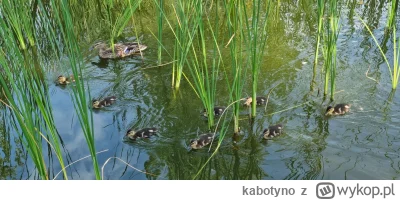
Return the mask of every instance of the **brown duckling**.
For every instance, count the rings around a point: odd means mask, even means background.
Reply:
[[[266,139],[271,139],[282,134],[283,125],[281,124],[276,124],[278,125],[269,126],[267,130],[266,128],[263,132],[263,138]]]
[[[101,108],[112,105],[116,100],[116,97],[114,96],[109,96],[111,97],[107,97],[102,100],[93,100],[92,103],[93,108]]]
[[[68,77],[66,77],[62,75],[61,75],[59,76],[58,76],[57,80],[57,84],[62,85],[66,85],[72,82],[75,82],[74,76],[72,75]]]
[[[214,116],[218,116],[223,115],[221,114],[225,111],[226,107],[221,106],[217,106],[213,108],[214,112]],[[207,117],[207,112],[205,108],[203,111],[203,116],[206,117]]]
[[[333,107],[332,106],[328,106],[325,114],[326,116],[333,115],[342,115],[350,111],[351,104],[347,104],[341,103],[342,104],[338,104]]]
[[[262,96],[258,96],[260,97],[256,97],[256,105],[265,105],[267,101],[267,98]],[[245,102],[244,105],[246,106],[250,106],[252,102],[252,97],[247,97]]]
[[[149,138],[154,135],[158,135],[157,134],[158,129],[156,128],[144,128],[138,131],[132,130],[134,129],[129,129],[126,134],[125,136],[132,140],[136,140],[138,138]]]
[[[212,133],[206,133],[208,134],[204,134],[200,135],[197,139],[192,139],[190,142],[190,147],[193,149],[200,149],[210,144],[214,138],[214,134]]]
[[[140,44],[137,42],[116,43],[114,45],[114,50],[107,45],[106,43],[102,42],[97,42],[92,48],[100,49],[99,50],[99,56],[104,59],[110,59],[121,58],[140,53],[140,52],[145,50],[146,48],[147,50],[147,46]]]

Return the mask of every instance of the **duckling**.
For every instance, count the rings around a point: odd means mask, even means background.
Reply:
[[[72,74],[69,78],[68,76],[68,78],[62,75],[60,75],[59,77],[58,75],[57,82],[59,85],[64,85],[68,84],[72,82],[75,82],[75,80]]]
[[[350,111],[351,104],[347,104],[341,103],[342,104],[338,104],[333,107],[332,106],[328,106],[325,114],[326,116],[331,115],[342,115]]]
[[[92,103],[93,108],[101,108],[111,105],[116,101],[116,97],[114,96],[109,96],[111,97],[107,97],[100,101],[101,100],[93,100]]]
[[[91,48],[99,49],[99,56],[104,59],[110,59],[121,58],[129,56],[135,54],[137,54],[146,49],[147,49],[147,46],[140,44],[137,42],[116,43],[114,45],[114,52],[107,44],[103,42],[98,42]]]
[[[280,135],[281,134],[282,134],[283,125],[281,124],[276,124],[278,125],[269,126],[267,130],[266,128],[263,132],[263,138],[268,140]]]
[[[222,115],[222,114],[226,108],[227,107],[220,106],[216,106],[218,107],[214,107],[214,116],[218,116]],[[207,117],[207,112],[205,108],[203,111],[203,116]]]
[[[258,97],[256,97],[256,105],[265,105],[267,101],[267,98],[262,96]],[[252,97],[247,97],[245,102],[244,105],[246,106],[250,106],[252,102]]]
[[[208,134],[203,134],[198,137],[197,139],[193,139],[190,141],[190,145],[192,149],[200,149],[210,144],[214,138],[214,134],[212,133],[206,133]]]
[[[158,135],[157,134],[158,129],[156,128],[144,128],[138,131],[132,130],[134,129],[129,129],[126,134],[125,136],[132,140],[136,140],[138,138],[149,138],[154,135]]]

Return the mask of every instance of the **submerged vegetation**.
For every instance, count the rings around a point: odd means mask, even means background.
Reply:
[[[92,163],[94,177],[102,180],[102,169],[98,156],[99,151],[95,133],[106,126],[95,124],[92,91],[99,85],[91,85],[88,80],[91,72],[87,70],[87,57],[94,44],[102,42],[111,47],[122,41],[150,42],[146,45],[156,57],[157,69],[166,68],[171,79],[166,79],[175,93],[181,93],[185,100],[196,103],[207,122],[207,128],[201,129],[203,140],[194,140],[192,151],[204,147],[212,152],[188,166],[196,171],[190,178],[211,179],[225,177],[233,179],[261,179],[265,175],[260,167],[263,154],[260,149],[269,136],[284,135],[288,125],[277,124],[292,116],[276,117],[264,124],[266,117],[295,108],[291,105],[286,106],[272,101],[273,107],[267,107],[274,84],[268,80],[280,75],[269,62],[275,51],[282,51],[274,46],[279,40],[269,43],[271,27],[278,23],[279,11],[276,16],[269,14],[274,10],[286,8],[282,1],[262,0],[225,0],[221,1],[185,0],[155,0],[89,1],[83,2],[63,0],[53,0],[47,1],[3,0],[0,6],[0,79],[2,112],[8,114],[9,122],[2,125],[1,130],[14,134],[28,154],[38,174],[38,179],[56,179],[58,175],[49,168],[58,169],[65,179],[71,178],[67,171],[72,164],[62,137],[56,123],[49,82],[54,71],[67,77],[79,77],[60,87],[67,87],[81,129],[73,134],[83,134]],[[316,0],[317,4],[312,4],[310,17],[313,39],[312,80],[318,88],[323,88],[325,97],[330,89],[330,102],[335,100],[337,76],[342,69],[338,64],[337,48],[341,29],[342,8],[347,10],[348,2],[332,0]],[[399,65],[400,43],[396,37],[396,16],[398,1],[393,0],[388,14],[387,26],[392,33],[393,47],[393,67],[390,67],[389,61],[367,23],[358,17],[368,31],[379,49],[388,67],[393,91],[397,88],[400,72]],[[178,148],[169,152],[175,158],[167,157],[165,162],[177,162],[173,165],[187,165],[188,160]],[[116,66],[117,74],[123,71],[117,64],[123,59],[108,60],[99,58],[103,64]],[[112,54],[129,54],[132,50],[125,46],[118,49],[112,48]],[[313,97],[305,95],[306,109],[317,111],[311,103]],[[139,118],[143,115],[138,111],[138,116],[134,116],[136,126],[145,126],[146,121]],[[214,165],[229,169],[222,175],[211,170]],[[118,86],[130,83],[119,76],[111,91]],[[165,140],[164,127],[157,127],[157,135]],[[234,143],[227,145],[223,142],[230,133]],[[244,155],[250,155],[243,168],[240,158]],[[321,82],[315,81],[317,69],[321,69]],[[266,97],[260,89],[260,85],[270,89]],[[144,32],[151,32],[151,39],[142,40]],[[233,157],[234,164],[224,160],[226,155]],[[264,127],[260,130],[252,124],[257,121]],[[159,162],[153,155],[149,155],[149,162]],[[153,174],[146,168],[146,177],[153,178]],[[157,111],[150,108],[145,112],[156,115]],[[140,51],[141,63],[148,62]],[[322,53],[323,62],[318,62],[320,48]],[[289,60],[283,60],[284,65],[293,65]],[[279,77],[283,83],[294,81]],[[246,138],[245,142],[238,144],[238,138]],[[178,169],[174,177],[182,178]],[[304,145],[304,149],[320,149]],[[131,114],[122,112],[122,119]],[[328,136],[324,135],[317,139],[323,141]],[[322,116],[318,122],[325,126]],[[135,168],[119,158],[128,167]],[[119,97],[111,96],[114,103]],[[143,26],[141,18],[147,18]],[[153,23],[152,27],[146,25],[149,21]],[[190,88],[190,96],[184,88]],[[297,93],[295,98],[303,99]],[[249,126],[249,131],[241,129]],[[157,115],[154,121],[161,120]],[[221,108],[216,114],[215,108]],[[135,69],[130,74],[140,71]],[[106,106],[112,103],[103,102]],[[171,115],[165,119],[176,117]],[[287,46],[294,49],[299,47]]]

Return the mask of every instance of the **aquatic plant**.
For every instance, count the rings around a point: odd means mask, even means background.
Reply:
[[[243,17],[243,6],[242,1],[238,0],[239,1],[224,1],[225,10],[226,10],[227,19],[226,24],[228,28],[228,33],[230,37],[227,45],[228,45],[230,49],[231,66],[232,79],[231,77],[232,82],[227,82],[230,87],[231,100],[229,101],[236,102],[233,106],[234,128],[234,133],[239,133],[239,116],[241,105],[240,101],[239,101],[242,97],[242,92],[245,82],[246,81],[242,81],[245,76],[247,71],[244,67],[245,61],[245,55],[243,48],[243,44],[245,40],[246,34],[244,34],[244,29],[245,25],[243,24],[245,20]]]
[[[60,145],[60,139],[54,123],[47,85],[44,80],[44,70],[36,61],[38,56],[36,48],[27,49],[23,42],[28,37],[31,45],[35,43],[33,35],[20,35],[15,33],[17,25],[11,25],[10,20],[16,20],[2,15],[0,17],[0,32],[1,38],[8,42],[3,43],[0,55],[0,64],[2,67],[3,73],[0,77],[2,92],[6,99],[3,103],[10,109],[12,124],[21,139],[22,143],[27,150],[38,171],[40,179],[49,179],[49,176],[45,158],[43,153],[44,149],[42,145],[43,140],[47,143],[49,153],[53,150],[61,167],[64,168],[64,161]],[[29,5],[21,8],[18,12],[25,13],[30,9]],[[34,21],[30,15],[25,15],[30,19],[19,19],[27,22]],[[65,179],[67,179],[66,171],[62,169]],[[4,7],[0,7],[0,13],[4,13]],[[23,4],[27,1],[13,2]],[[51,28],[47,27],[48,35]],[[14,23],[24,23],[18,21]]]
[[[324,93],[325,97],[328,93],[329,81],[330,79],[330,84],[331,94],[330,98],[333,102],[334,98],[335,90],[336,66],[337,62],[336,60],[337,46],[337,42],[339,34],[340,26],[339,28],[340,7],[338,7],[336,0],[329,0],[328,13],[328,19],[326,20],[325,31],[323,35],[324,45],[323,44],[324,66],[325,80],[324,89]]]
[[[32,47],[35,43],[35,38],[33,28],[34,26],[35,16],[30,9],[35,9],[37,6],[37,1],[21,1],[7,0],[3,0],[0,5],[1,14],[6,20],[5,22],[10,30],[15,34],[16,38],[22,49],[26,49],[27,45],[26,41],[27,39],[29,43]]]
[[[399,63],[399,59],[400,51],[399,53],[400,46],[400,42],[397,41],[396,30],[396,26],[394,23],[392,31],[393,47],[393,72],[391,68],[391,66],[385,54],[377,40],[371,30],[365,22],[360,16],[356,14],[357,16],[366,28],[370,34],[382,55],[387,65],[389,72],[392,84],[392,90],[395,90],[397,87],[400,74]]]
[[[157,17],[158,31],[158,63],[161,64],[162,60],[162,43],[163,25],[163,0],[159,0],[158,9],[157,8],[158,13]]]
[[[318,24],[317,37],[317,41],[315,51],[315,55],[313,69],[313,77],[312,81],[314,81],[314,80],[316,73],[316,67],[318,62],[319,50],[320,43],[322,30],[324,22],[324,16],[325,4],[325,0],[317,0],[317,8]],[[313,87],[313,82],[312,84]]]
[[[196,1],[188,1],[180,0],[176,2],[176,6],[173,6],[176,17],[177,24],[176,25],[174,34],[175,38],[174,51],[174,58],[177,62],[173,62],[172,82],[172,86],[177,89],[180,87],[183,72],[183,68],[187,61],[187,57],[192,46],[193,38],[197,30],[196,19],[196,15],[197,11],[195,11]]]
[[[390,29],[392,29],[395,24],[396,16],[398,5],[398,0],[392,0],[391,2],[391,6],[389,10],[389,15],[387,21],[387,27]]]
[[[93,118],[92,111],[87,104],[90,99],[90,87],[86,92],[84,81],[78,78],[77,78],[75,82],[75,87],[71,90],[73,91],[72,96],[73,101],[75,110],[77,113],[78,118],[90,152],[93,163],[94,170],[96,179],[101,179],[100,168],[97,159],[94,137]],[[69,58],[70,66],[73,73],[74,77],[79,77],[79,75],[83,76],[82,67],[82,63],[83,59],[81,55],[77,40],[74,34],[73,22],[72,21],[71,12],[69,8],[67,0],[58,1],[58,4],[52,0],[52,9],[55,13],[55,18],[61,32],[64,44],[66,47],[66,52]]]
[[[44,48],[32,48],[28,49],[21,43],[31,36],[16,34],[16,27],[18,27],[9,20],[15,20],[2,14],[0,17],[0,32],[1,38],[8,42],[3,43],[0,55],[0,61],[3,71],[0,80],[2,88],[6,101],[1,102],[9,108],[12,114],[12,118],[15,131],[21,134],[22,141],[38,171],[38,173],[41,179],[49,179],[49,176],[44,151],[43,140],[47,144],[49,152],[54,151],[63,173],[65,179],[67,179],[63,156],[60,144],[61,139],[55,126],[48,90],[48,86],[45,80],[45,73],[46,67],[38,63],[43,59],[41,54]],[[61,60],[58,55],[61,53],[66,53],[69,59],[70,68],[75,77],[84,75],[82,71],[83,58],[79,48],[70,5],[66,0],[58,1],[51,0],[50,3],[40,1],[35,1],[32,15],[26,15],[31,19],[23,19],[28,22],[37,20],[41,22],[36,27],[42,31],[34,33],[39,35],[38,38],[44,38],[48,43],[52,50],[46,53],[52,52],[57,60]],[[95,175],[97,179],[101,179],[100,172],[96,156],[96,151],[94,139],[92,112],[86,104],[90,98],[89,87],[80,79],[76,79],[71,95],[77,115],[83,131],[92,158]],[[126,21],[122,20],[118,20],[114,33],[117,35],[121,33],[122,27],[126,25]],[[22,8],[19,12],[24,13],[32,8],[28,6]],[[131,16],[134,5],[133,3],[128,15],[125,9],[124,16]],[[8,13],[3,9],[9,9],[12,7],[0,7],[0,13]],[[32,45],[36,42],[34,40],[29,43]],[[4,6],[11,6],[7,4],[1,4]],[[21,5],[27,1],[21,1]],[[63,48],[60,47],[62,43]]]
[[[192,60],[188,65],[196,91],[200,98],[207,113],[208,125],[210,129],[214,124],[214,108],[217,85],[217,81],[219,73],[219,69],[222,61],[217,38],[218,38],[219,28],[218,4],[216,4],[215,13],[213,20],[215,21],[215,27],[213,28],[207,14],[204,15],[207,20],[203,21],[204,9],[201,0],[193,0],[196,14],[193,22],[197,25],[198,29],[196,37],[196,41],[192,46],[191,56]],[[206,31],[205,22],[209,31],[206,35],[211,35],[212,39],[212,46],[211,61],[208,61],[209,54],[207,53],[211,48],[207,47],[205,29]],[[190,39],[195,36],[189,36]],[[197,52],[198,49],[200,53]]]
[[[131,19],[132,19],[133,22],[133,15],[135,11],[139,6],[142,0],[129,0],[125,1],[129,5],[125,5],[124,9],[121,13],[119,10],[113,12],[115,2],[113,1],[104,1],[105,6],[107,9],[106,15],[108,20],[106,21],[108,24],[110,28],[110,41],[111,47],[114,47],[114,42],[115,38],[121,35],[124,30]],[[137,35],[136,33],[136,37],[138,38]]]
[[[257,86],[260,69],[261,64],[266,44],[267,37],[268,13],[269,15],[270,5],[271,1],[267,1],[266,4],[267,4],[266,9],[263,15],[260,15],[262,6],[261,5],[262,0],[253,0],[252,5],[252,15],[250,16],[251,20],[251,25],[246,21],[247,34],[248,34],[246,43],[251,45],[247,51],[250,57],[250,63],[252,71],[251,70],[252,76],[252,99],[256,99],[257,93]],[[252,117],[256,117],[256,101],[252,101],[251,109]],[[245,19],[249,18],[245,6],[243,6],[243,12]]]

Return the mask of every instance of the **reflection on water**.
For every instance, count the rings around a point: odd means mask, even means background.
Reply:
[[[26,162],[26,155],[23,149],[19,138],[9,134],[9,130],[6,130],[7,127],[4,120],[9,113],[7,112],[3,112],[0,121],[0,147],[1,151],[0,156],[0,180],[9,179],[17,179],[24,174],[24,165]]]
[[[189,141],[207,130],[207,123],[200,115],[203,106],[185,80],[178,92],[171,89],[171,65],[149,68],[156,65],[157,43],[146,28],[140,28],[144,35],[143,41],[148,47],[143,58],[135,56],[120,60],[102,60],[93,52],[87,55],[83,78],[88,81],[93,99],[114,95],[119,99],[113,106],[93,112],[96,150],[100,152],[98,159],[105,179],[299,179],[398,179],[400,172],[400,140],[398,136],[400,116],[399,95],[391,91],[388,71],[368,34],[354,15],[355,11],[368,21],[380,41],[384,38],[383,29],[386,17],[378,13],[386,13],[384,1],[368,1],[361,5],[351,4],[342,10],[343,25],[338,44],[338,69],[336,103],[344,102],[351,103],[353,109],[348,115],[326,118],[323,114],[329,103],[318,94],[322,87],[321,66],[317,66],[316,84],[310,92],[310,84],[313,77],[314,41],[316,30],[315,8],[306,1],[281,1],[279,9],[274,8],[274,23],[269,30],[270,36],[267,41],[266,55],[258,84],[260,95],[266,95],[275,85],[279,84],[271,93],[266,113],[260,107],[257,117],[250,123],[246,116],[247,108],[242,110],[240,135],[234,135],[229,130],[217,153],[204,165],[212,153],[206,150],[188,151]],[[67,171],[70,179],[95,179],[90,158],[78,160],[90,154],[70,97],[72,85],[57,87],[49,79],[49,85],[55,123],[64,143],[68,164],[72,164]],[[8,119],[4,116],[0,129],[1,134],[0,175],[1,179],[36,179],[34,167],[25,157],[24,151],[17,138],[7,133]],[[132,127],[138,129],[149,127],[158,127],[160,136],[149,139],[140,139],[132,143],[122,142],[126,131]],[[264,142],[259,135],[267,126],[286,120],[283,136]],[[218,86],[216,105],[228,105],[229,96],[225,83],[222,79]],[[250,73],[246,81],[243,94],[251,94]],[[364,75],[370,65],[369,75],[377,80],[379,85]],[[165,39],[166,46],[173,44],[173,36],[166,34],[171,40]],[[57,166],[52,166],[53,176],[60,170]],[[57,72],[51,72],[48,77],[58,77]],[[171,58],[165,55],[164,61],[169,62]],[[149,27],[156,31],[156,23]],[[385,48],[392,49],[388,41]]]

